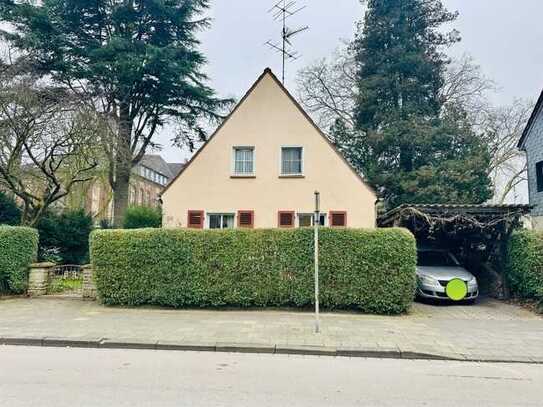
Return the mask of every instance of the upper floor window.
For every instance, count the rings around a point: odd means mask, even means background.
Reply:
[[[537,187],[537,191],[539,192],[543,192],[543,161],[539,161],[541,162],[536,163],[536,173]]]
[[[234,147],[234,175],[254,175],[254,147]]]
[[[303,147],[282,147],[281,152],[281,175],[302,175],[303,171]]]

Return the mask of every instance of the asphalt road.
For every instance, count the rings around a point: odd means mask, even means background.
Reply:
[[[507,364],[379,359],[359,359],[299,356],[130,350],[46,348],[14,346],[0,346],[0,407],[34,406],[45,407],[128,406],[132,407],[147,406],[259,406],[456,406],[465,405],[480,406],[542,406],[543,366],[528,364]]]

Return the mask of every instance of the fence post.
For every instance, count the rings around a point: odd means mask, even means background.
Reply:
[[[31,264],[30,268],[28,284],[28,288],[27,292],[29,296],[41,296],[46,294],[49,280],[49,276],[51,269],[56,265],[53,263],[45,262],[43,263],[37,263]]]
[[[96,292],[96,288],[94,280],[92,265],[89,264],[82,266],[83,280],[82,295],[84,299],[95,300],[97,296]]]

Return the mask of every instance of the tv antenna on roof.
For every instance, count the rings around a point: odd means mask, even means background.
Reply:
[[[309,27],[305,26],[294,29],[287,27],[286,22],[287,18],[291,17],[307,7],[305,6],[298,7],[296,0],[280,0],[267,12],[272,14],[275,21],[282,21],[282,31],[281,35],[282,39],[282,44],[273,43],[270,39],[265,44],[272,49],[281,53],[282,55],[282,82],[285,83],[285,65],[287,60],[295,60],[301,57],[299,53],[291,48],[292,47],[291,38],[298,34],[309,29]]]

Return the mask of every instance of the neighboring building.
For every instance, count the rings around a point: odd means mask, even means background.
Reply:
[[[517,147],[526,152],[528,175],[529,197],[529,202],[533,207],[531,212],[533,227],[537,229],[543,229],[543,91],[540,96],[519,142]]]
[[[311,226],[314,207],[314,192],[319,190],[321,199],[321,224],[328,226],[373,228],[376,224],[376,194],[335,148],[273,74],[270,69],[266,69],[229,116],[162,193],[163,209],[163,226],[169,227],[212,228],[266,228]]]
[[[158,207],[160,194],[168,183],[176,176],[183,167],[183,163],[168,163],[159,155],[145,155],[139,164],[133,167],[129,190],[129,206],[137,206]],[[83,187],[84,204],[72,204],[69,206],[81,206],[98,221],[104,219],[112,222],[113,216],[113,194],[106,176],[98,177]],[[77,201],[77,193],[69,197],[72,202]]]

